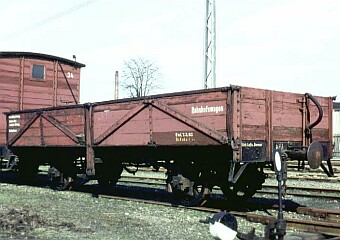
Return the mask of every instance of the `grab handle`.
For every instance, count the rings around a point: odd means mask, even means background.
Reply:
[[[320,123],[323,117],[323,111],[322,107],[318,101],[309,93],[306,93],[305,96],[310,99],[311,99],[311,100],[316,106],[318,110],[319,114],[319,115],[315,122],[312,123],[307,126],[307,129],[310,130]]]

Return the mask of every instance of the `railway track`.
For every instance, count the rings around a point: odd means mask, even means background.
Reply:
[[[305,207],[298,206],[300,207],[287,207],[284,209],[288,212],[293,212],[300,216],[309,216],[306,218],[287,218],[288,229],[294,231],[302,231],[322,234],[329,237],[340,237],[340,210],[321,209]],[[288,188],[288,195],[308,197],[340,199],[340,189],[311,188],[307,187],[297,187],[295,188]],[[241,211],[230,211],[234,216],[241,217],[251,222],[266,224],[267,225],[275,221],[275,217],[270,215],[252,213]],[[144,183],[137,179],[145,180],[150,180],[144,184],[152,185],[165,186],[164,179],[155,177],[139,177],[133,176],[131,181],[128,177],[124,177],[119,181],[122,183],[142,184]],[[277,185],[264,184],[264,188],[273,190],[260,190],[259,193],[261,193],[277,195]],[[221,208],[205,207],[188,207],[191,209],[215,213],[221,211]],[[294,190],[311,192],[312,191],[320,193],[318,194],[314,193],[312,194],[300,193],[289,191]],[[168,206],[172,206],[170,203],[159,202],[155,201],[159,204]],[[267,208],[270,208],[274,209],[278,207],[276,205]],[[325,195],[325,193],[331,193],[335,195]]]
[[[322,188],[308,187],[304,187],[288,186],[286,191],[286,195],[297,196],[313,198],[317,198],[340,199],[340,189],[332,189]],[[277,186],[275,185],[263,184],[263,188],[262,190],[258,190],[257,193],[268,194],[277,194],[276,190]]]
[[[291,186],[287,185],[287,192],[286,190],[287,195],[294,196],[312,198],[322,198],[338,200],[340,201],[340,189],[307,187],[301,187]],[[165,178],[160,177],[148,176],[135,176],[130,174],[126,175],[123,174],[119,182],[129,184],[153,185],[157,185],[163,188],[165,187]],[[259,194],[277,195],[277,184],[263,184],[263,188],[257,191],[258,195]],[[40,174],[44,175],[48,174],[44,171],[41,171]],[[214,190],[221,190],[217,187],[215,187]],[[333,183],[337,183],[339,181],[333,181]],[[151,172],[148,169],[147,172]],[[340,179],[335,179],[338,180]]]
[[[327,237],[340,237],[340,211],[332,210],[317,209],[302,207],[297,208],[297,213],[300,215],[308,215],[313,217],[312,219],[286,218],[285,219],[287,222],[287,229],[291,231],[296,231],[314,233],[318,233],[322,234]],[[207,207],[187,207],[176,205],[166,202],[136,198],[116,196],[101,194],[99,194],[98,197],[121,200],[141,202],[147,204],[154,204],[169,207],[184,208],[211,213],[221,212],[221,209],[217,208]],[[230,211],[230,213],[237,217],[245,219],[250,222],[256,223],[260,223],[266,225],[270,224],[274,222],[276,218],[272,216],[264,214],[250,213],[239,211]]]
[[[285,206],[286,213],[292,212],[296,213],[298,217],[289,217],[285,218],[287,221],[287,229],[294,231],[305,231],[313,233],[321,233],[328,237],[340,237],[340,210],[329,210],[312,208],[297,206],[299,207],[293,207]],[[151,204],[155,204],[170,207],[186,208],[187,207],[175,205],[167,200],[147,200],[147,194],[143,192],[141,197],[136,197],[128,191],[135,191],[135,189],[128,187],[122,190],[122,186],[119,184],[116,191],[111,194],[94,194],[98,197],[131,201],[136,201]],[[267,225],[271,223],[275,220],[275,213],[270,215],[270,212],[275,212],[277,205],[266,206],[263,204],[254,203],[250,208],[255,209],[268,209],[266,214],[263,214],[248,212],[253,210],[230,210],[229,212],[235,216],[246,220],[250,222],[259,223]],[[120,182],[125,184],[147,184],[149,185],[164,186],[164,179],[153,177],[140,177],[132,176],[129,181],[127,178],[123,177]],[[213,203],[208,206],[210,207],[188,207],[188,209],[213,213],[219,212],[225,208],[213,207]],[[75,188],[72,190],[93,195],[93,190],[97,187],[96,183]],[[155,194],[164,194],[166,191],[160,191]],[[136,181],[141,178],[145,181]],[[150,181],[146,183],[145,178]],[[167,195],[164,199],[168,199]]]
[[[297,166],[293,165],[288,170],[288,180],[295,180],[312,181],[321,182],[340,183],[340,165],[336,165],[334,169],[335,176],[333,177],[329,177],[320,169],[315,170],[311,169],[307,170],[299,170],[298,171]],[[269,176],[267,177],[276,179],[276,175],[275,174],[272,170],[266,169],[263,171]],[[141,167],[138,171],[143,172],[154,172],[152,168],[145,168]],[[158,171],[165,174],[166,170],[162,168]]]
[[[340,189],[314,188],[316,187],[301,187],[291,186],[293,187],[288,186],[287,188],[286,195],[297,196],[312,198],[324,198],[331,199],[340,200]],[[136,176],[130,175],[132,176],[123,176],[118,182],[130,184],[155,185],[165,187],[165,179],[158,177],[148,177]],[[256,193],[265,194],[270,194],[277,195],[277,185],[263,184],[263,188]],[[214,190],[219,190],[219,188],[215,186]]]
[[[288,175],[288,180],[293,180],[308,181],[323,182],[336,183],[340,183],[340,178],[338,177],[325,177],[325,174],[316,174],[296,172],[293,176],[293,174]],[[269,178],[276,179],[276,177],[275,173],[267,171],[266,174],[267,174]]]

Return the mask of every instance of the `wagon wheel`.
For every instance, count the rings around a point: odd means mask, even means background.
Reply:
[[[72,182],[70,177],[68,177],[61,173],[62,174],[58,177],[55,177],[51,179],[51,188],[55,189],[56,190],[61,191],[70,189],[71,185],[71,181]]]
[[[238,180],[235,184],[230,183],[220,186],[223,193],[227,198],[229,200],[237,203],[244,202],[251,198],[257,191],[258,190],[262,188],[262,184],[263,184],[265,180],[265,176],[260,171],[256,169],[252,169],[252,171],[245,171],[244,173]]]
[[[191,207],[189,206],[202,206],[206,203],[206,198],[210,195],[211,191],[211,189],[206,185],[198,184],[194,184],[193,191],[193,195],[189,195],[186,191],[173,190],[175,191],[173,192],[175,201],[180,205]]]
[[[115,164],[115,166],[108,166],[104,164],[98,164],[97,168],[96,166],[97,174],[97,179],[98,183],[102,189],[107,190],[111,190],[117,183],[120,178],[123,168],[122,164]]]
[[[23,183],[27,183],[29,184],[33,183],[38,172],[39,164],[33,161],[28,161],[25,159],[20,159],[18,163],[18,167],[19,173],[20,178]]]
[[[66,190],[67,190],[71,187],[71,183],[72,181],[71,177],[64,173],[59,171],[57,168],[53,167],[52,167],[48,169],[48,174],[50,181],[50,187],[53,189],[61,191]]]
[[[172,192],[175,204],[187,206],[200,206],[204,205],[206,199],[210,194],[212,189],[208,184],[202,177],[197,177],[195,182],[185,177],[181,174],[174,175],[170,174],[167,179],[168,192]]]
[[[252,184],[236,184],[232,185],[226,185],[220,188],[225,196],[227,196],[227,199],[234,202],[243,202],[248,200],[249,199],[256,193],[257,189],[254,188],[250,185]]]

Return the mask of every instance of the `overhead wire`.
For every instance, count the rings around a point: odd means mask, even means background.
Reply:
[[[50,22],[68,14],[69,14],[92,3],[98,0],[89,0],[87,1],[72,7],[57,14],[43,20],[25,29],[20,30],[14,33],[9,34],[1,38],[1,40],[8,40],[21,34],[35,29]]]

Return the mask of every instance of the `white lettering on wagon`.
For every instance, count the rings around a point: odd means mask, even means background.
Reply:
[[[14,115],[10,115],[8,118],[8,128],[9,126],[8,132],[10,133],[14,133],[18,132],[18,128],[17,130],[16,127],[20,127],[20,115],[16,115],[18,114]]]
[[[262,143],[250,142],[242,142],[242,147],[246,147],[250,148],[257,147],[261,147],[264,145]]]
[[[209,113],[216,113],[216,114],[220,112],[223,112],[224,111],[224,107],[222,106],[201,106],[197,107],[191,107],[191,110],[192,114]]]
[[[7,118],[12,119],[20,119],[20,115],[11,115]]]
[[[72,72],[67,72],[66,76],[67,74],[67,78],[69,78],[73,79],[74,77],[74,76]]]
[[[192,132],[175,132],[175,141],[178,142],[195,142],[194,133]]]

